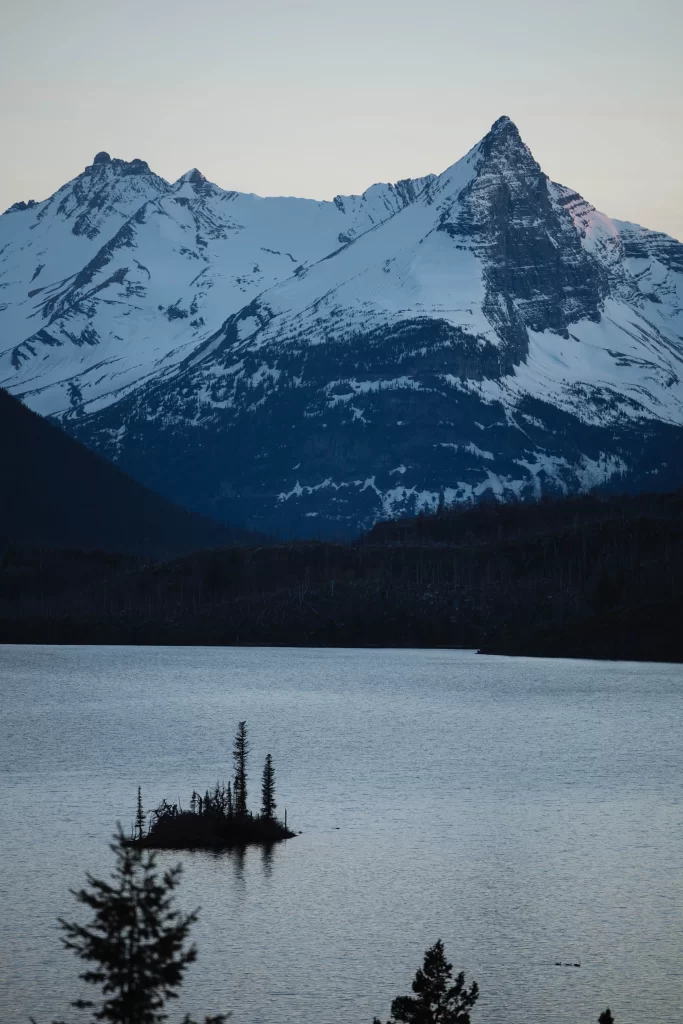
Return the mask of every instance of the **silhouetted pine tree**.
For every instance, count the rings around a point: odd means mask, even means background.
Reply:
[[[102,990],[102,1001],[78,1000],[71,1005],[80,1009],[92,1008],[94,1019],[112,1024],[158,1024],[168,1018],[163,1011],[166,1000],[176,998],[187,966],[196,959],[196,947],[186,945],[191,926],[197,919],[197,912],[184,916],[173,908],[174,893],[182,870],[180,864],[158,875],[154,854],[127,843],[120,829],[112,847],[116,861],[111,883],[87,875],[87,887],[74,893],[78,902],[93,910],[93,919],[86,925],[58,919],[65,936],[60,941],[90,966],[79,977]],[[227,1017],[206,1018],[205,1024],[223,1024]]]
[[[141,786],[138,787],[137,805],[134,837],[138,840],[142,840],[144,836],[146,815],[144,814],[141,795]]]
[[[234,812],[233,797],[231,784],[232,783],[228,782],[227,791],[227,813],[228,817],[232,817]]]
[[[272,820],[276,808],[275,795],[275,774],[272,760],[272,756],[268,754],[265,761],[262,779],[262,803],[261,814],[265,819]]]
[[[613,1016],[609,1007],[601,1013],[598,1019],[598,1024],[615,1024]]]
[[[451,985],[453,966],[446,960],[443,943],[439,939],[435,945],[426,951],[422,968],[417,971],[411,987],[416,996],[404,996],[395,998],[391,1005],[392,1024],[399,1022],[403,1024],[470,1024],[470,1011],[476,1002],[479,992],[475,981],[467,991],[464,982],[465,974],[461,971]],[[380,1024],[379,1018],[374,1018],[373,1024]]]
[[[247,770],[246,766],[249,749],[247,734],[247,726],[245,721],[238,722],[238,728],[233,747],[234,775],[233,795],[236,815],[247,815]]]

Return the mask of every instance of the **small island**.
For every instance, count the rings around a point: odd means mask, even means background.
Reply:
[[[179,804],[170,804],[165,800],[150,813],[150,825],[146,828],[147,816],[143,809],[141,788],[139,786],[136,819],[129,842],[133,845],[159,849],[215,849],[241,848],[251,844],[269,845],[292,837],[296,834],[287,828],[286,817],[283,823],[275,815],[275,775],[272,757],[267,755],[262,774],[260,814],[254,815],[247,808],[247,760],[249,749],[246,721],[241,721],[238,726],[233,749],[234,777],[232,784],[217,783],[212,790],[206,790],[203,796],[193,790],[188,809],[184,810]]]

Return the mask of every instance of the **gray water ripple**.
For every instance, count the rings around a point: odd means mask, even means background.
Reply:
[[[453,962],[481,985],[474,1021],[491,1024],[584,1024],[609,1003],[619,1024],[679,1024],[683,1017],[683,671],[680,666],[477,657],[472,652],[196,648],[0,647],[1,907],[0,1021],[10,1024],[68,1014],[67,1003],[79,993],[76,962],[59,947],[56,916],[75,913],[68,889],[83,882],[85,871],[106,872],[111,860],[106,844],[117,819],[131,823],[138,783],[148,807],[227,777],[235,723],[245,717],[251,730],[253,800],[264,755],[274,754],[280,807],[303,834],[265,856],[257,849],[234,855],[184,854],[183,906],[203,906],[195,936],[200,952],[173,1015],[234,1010],[233,1024],[369,1024],[375,1014],[387,1019],[391,998],[406,991],[426,947],[441,936]],[[555,961],[582,963],[580,968],[555,967]]]

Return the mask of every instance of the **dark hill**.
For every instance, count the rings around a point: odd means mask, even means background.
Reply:
[[[346,646],[469,647],[497,653],[683,661],[683,632],[679,627],[683,603],[683,491],[676,494],[627,496],[595,495],[512,505],[489,504],[379,525],[352,544],[305,542],[198,552],[151,565],[119,556],[9,549],[0,565],[0,642]]]
[[[158,557],[242,542],[249,534],[230,529],[177,506],[140,484],[116,467],[28,409],[4,390],[0,389],[0,525],[0,551],[10,543],[49,548],[101,549]]]

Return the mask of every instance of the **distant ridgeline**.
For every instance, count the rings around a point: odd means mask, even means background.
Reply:
[[[151,825],[146,829],[146,815],[143,809],[141,791],[139,787],[136,818],[130,842],[136,845],[164,849],[222,848],[241,847],[251,844],[270,844],[295,836],[284,823],[275,817],[275,775],[271,754],[267,755],[262,773],[260,814],[254,816],[247,807],[247,759],[249,751],[246,721],[240,721],[233,746],[234,777],[232,784],[217,783],[212,791],[207,790],[203,796],[193,790],[189,810],[184,810],[177,804],[169,804],[165,799],[151,814]]]

